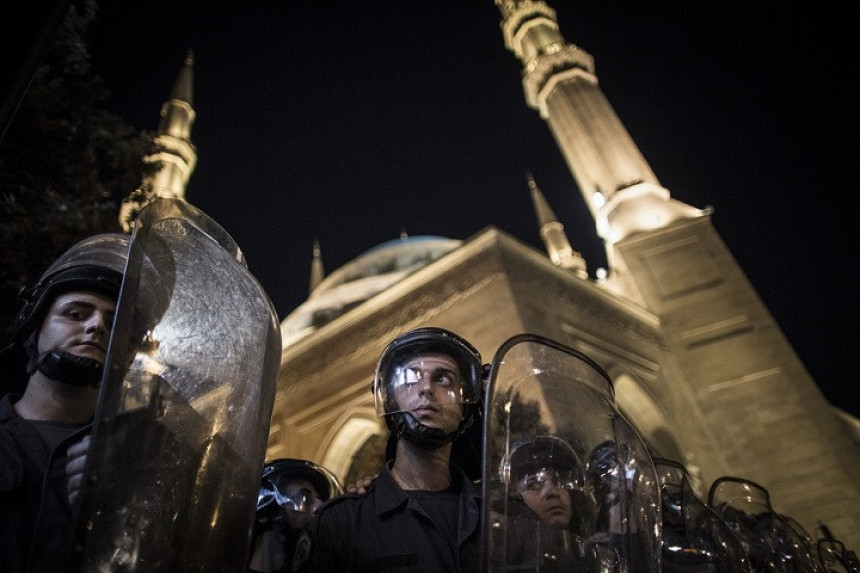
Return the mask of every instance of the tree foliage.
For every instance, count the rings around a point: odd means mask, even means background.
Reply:
[[[122,119],[101,108],[110,96],[100,77],[93,71],[84,35],[97,17],[96,2],[74,2],[42,61],[19,108],[0,143],[0,315],[0,341],[5,341],[10,334],[19,303],[17,293],[22,286],[35,280],[54,259],[75,242],[93,233],[120,231],[117,215],[119,202],[138,186],[146,168],[141,158],[153,150],[153,133],[136,130]]]

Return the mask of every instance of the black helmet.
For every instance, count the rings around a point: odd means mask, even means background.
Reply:
[[[510,448],[510,452],[502,461],[499,472],[501,479],[508,489],[509,494],[516,495],[518,487],[525,485],[530,479],[537,479],[541,485],[545,479],[552,477],[558,486],[569,490],[582,489],[585,482],[583,465],[570,445],[563,440],[555,436],[544,435],[525,438],[514,443]]]
[[[377,416],[384,416],[388,429],[405,437],[420,447],[427,449],[434,449],[452,441],[473,423],[481,407],[483,396],[483,366],[479,352],[466,340],[450,331],[434,327],[424,327],[407,332],[394,339],[383,351],[377,366],[372,388],[374,394]],[[464,408],[464,418],[457,430],[449,435],[420,423],[408,412],[401,412],[392,391],[401,384],[400,377],[403,372],[402,365],[415,357],[436,352],[452,357],[459,366],[462,382],[459,396]]]
[[[587,472],[589,479],[596,483],[609,478],[614,479],[623,476],[624,471],[631,461],[631,450],[625,443],[617,443],[612,440],[606,440],[595,447],[591,454],[587,464]]]
[[[291,509],[297,511],[305,511],[300,501],[290,498],[286,494],[284,488],[286,480],[299,479],[306,480],[314,486],[322,501],[326,501],[332,497],[343,493],[343,489],[335,475],[327,469],[310,461],[299,459],[284,458],[272,460],[264,465],[257,507],[258,512],[274,504],[286,509]]]
[[[36,349],[36,335],[47,312],[56,297],[70,291],[94,291],[114,299],[118,299],[128,257],[130,237],[119,233],[104,233],[85,238],[74,245],[57,258],[33,285],[24,286],[19,293],[24,302],[17,315],[10,344],[0,352],[0,366],[6,374],[6,385],[4,392],[18,393],[25,387],[28,375],[36,369],[49,369],[54,376],[77,385],[88,385],[100,377],[101,365],[91,364],[85,359],[76,360],[72,357],[56,355],[38,356]],[[46,357],[57,359],[59,363],[51,360],[45,361]]]
[[[74,245],[54,261],[35,284],[24,287],[19,295],[25,301],[16,318],[12,341],[20,344],[24,342],[30,334],[37,331],[50,305],[56,297],[63,293],[75,290],[94,291],[117,300],[128,256],[130,236],[119,233],[106,233],[92,236],[82,240]]]

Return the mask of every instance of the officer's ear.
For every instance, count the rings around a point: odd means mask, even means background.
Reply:
[[[372,395],[375,394],[375,388],[376,378],[375,378],[371,380],[370,384],[370,388],[369,388]]]

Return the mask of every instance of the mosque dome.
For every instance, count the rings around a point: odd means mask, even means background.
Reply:
[[[411,237],[406,236],[382,243],[368,250],[328,275],[313,291],[307,300],[291,312],[281,323],[282,347],[286,347],[366,301],[406,277],[460,246],[461,240],[429,235],[420,235]]]

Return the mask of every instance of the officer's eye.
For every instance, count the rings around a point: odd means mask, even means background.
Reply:
[[[435,381],[438,385],[444,387],[450,387],[454,385],[456,381],[456,375],[452,371],[448,370],[441,370],[436,373]]]
[[[414,384],[418,383],[422,378],[422,372],[420,369],[412,368],[407,368],[402,371],[401,375],[401,379],[402,383],[407,385]]]
[[[309,488],[302,487],[300,488],[291,488],[285,492],[284,498],[285,502],[284,507],[300,512],[311,512],[313,508],[316,497],[314,493]]]
[[[522,487],[522,491],[540,491],[543,487],[544,481],[536,476],[528,476],[523,480]]]

